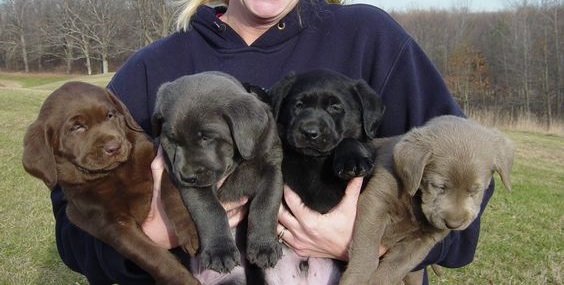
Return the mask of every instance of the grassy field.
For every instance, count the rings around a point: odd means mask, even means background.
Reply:
[[[432,284],[563,284],[562,271],[564,267],[564,238],[562,234],[564,223],[564,137],[557,135],[549,135],[532,132],[504,131],[515,143],[517,150],[512,176],[513,192],[508,192],[500,184],[484,215],[480,241],[474,262],[465,268],[457,269],[443,269],[441,276],[431,275]],[[38,180],[26,174],[21,166],[22,140],[26,128],[35,118],[41,104],[47,95],[65,80],[76,79],[69,76],[35,75],[37,76],[0,74],[0,82],[18,82],[18,84],[2,84],[6,86],[17,86],[0,88],[0,158],[3,162],[0,174],[0,196],[0,284],[88,284],[84,278],[68,269],[59,259],[54,240],[54,222],[47,188]],[[108,76],[79,77],[78,79],[103,85],[108,81]]]

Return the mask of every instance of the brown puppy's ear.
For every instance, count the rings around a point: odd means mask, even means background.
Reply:
[[[256,100],[249,94],[247,98],[240,100],[233,100],[228,104],[224,114],[227,122],[230,128],[232,137],[239,152],[243,158],[247,160],[253,157],[257,152],[257,148],[264,143],[268,143],[263,135],[267,129],[268,125],[273,123],[268,114],[268,107],[263,103]]]
[[[362,107],[362,112],[363,126],[365,134],[371,139],[375,138],[377,130],[381,122],[385,109],[382,102],[380,95],[375,92],[365,81],[359,80],[355,85],[355,93]]]
[[[494,170],[500,175],[502,182],[507,190],[511,191],[511,186],[510,173],[512,168],[514,153],[514,146],[511,140],[510,140],[497,131],[493,134],[496,136],[495,143],[496,147],[497,147],[494,166]]]
[[[415,129],[407,133],[396,145],[393,150],[394,167],[399,176],[405,190],[412,196],[418,191],[423,176],[424,170],[431,156],[431,152],[429,148],[424,145],[418,138],[419,134],[419,130]]]
[[[120,99],[119,99],[108,89],[106,89],[106,95],[113,104],[118,110],[119,112],[123,114],[125,119],[126,125],[128,128],[136,132],[144,132],[144,131],[140,126],[134,119],[127,108]]]
[[[52,189],[57,183],[57,169],[52,147],[50,141],[51,141],[52,131],[47,129],[43,122],[37,120],[29,126],[24,137],[24,148],[22,161],[24,169],[30,174],[42,180],[49,189]]]
[[[271,89],[269,93],[270,100],[274,117],[276,119],[278,119],[279,113],[282,106],[282,102],[283,102],[285,98],[289,93],[296,81],[296,74],[293,72],[291,72],[282,79],[275,84]]]

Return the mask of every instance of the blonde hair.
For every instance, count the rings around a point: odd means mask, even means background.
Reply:
[[[174,3],[179,7],[179,8],[176,20],[176,30],[181,32],[181,30],[185,31],[189,29],[190,21],[192,17],[196,12],[197,8],[202,5],[209,4],[228,4],[228,0],[179,0]]]

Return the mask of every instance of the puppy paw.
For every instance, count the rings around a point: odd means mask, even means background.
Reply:
[[[345,138],[337,147],[334,152],[333,165],[335,174],[342,179],[348,180],[354,177],[363,177],[371,173],[373,169],[375,161],[375,152],[369,145],[365,145],[357,140],[350,138]]]
[[[215,245],[208,246],[202,249],[200,256],[201,263],[206,269],[210,269],[220,273],[229,273],[235,266],[240,265],[240,254],[234,243],[230,242],[223,243],[219,243]]]
[[[282,255],[282,246],[277,240],[273,239],[268,241],[249,241],[247,249],[247,256],[250,262],[251,262],[262,268],[267,268],[274,267]]]
[[[374,160],[369,157],[340,157],[340,159],[335,159],[334,164],[334,169],[337,176],[344,180],[348,180],[354,177],[363,177],[371,173],[374,166]]]

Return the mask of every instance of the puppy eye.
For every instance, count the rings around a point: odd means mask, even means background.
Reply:
[[[340,104],[333,104],[329,106],[328,111],[332,113],[339,113],[343,111],[344,107]]]
[[[84,125],[77,123],[73,125],[72,125],[70,129],[71,132],[74,133],[82,132],[86,130],[86,127]]]
[[[297,101],[294,107],[297,109],[303,109],[305,105],[302,101]]]
[[[109,111],[106,116],[108,118],[106,119],[111,119],[115,117],[116,113],[116,111],[114,110],[110,111]]]
[[[473,195],[478,193],[481,189],[481,186],[479,185],[474,185],[468,189],[468,192]]]
[[[441,192],[439,193],[444,193],[446,189],[445,184],[433,183],[431,183],[431,186],[434,188],[439,190]]]
[[[198,138],[201,139],[199,140],[203,142],[207,142],[213,139],[212,138],[210,135],[209,135],[205,133],[200,131],[199,133],[198,131]]]

